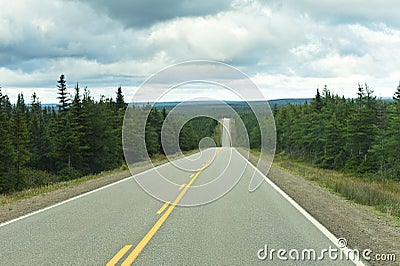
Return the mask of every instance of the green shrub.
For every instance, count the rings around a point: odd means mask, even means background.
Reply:
[[[46,171],[39,170],[33,169],[28,169],[26,170],[25,171],[25,177],[30,187],[35,187],[46,186],[56,182],[60,181],[59,177],[50,173]]]
[[[66,181],[74,179],[76,179],[83,176],[83,174],[78,170],[72,167],[70,168],[64,168],[57,173],[59,177],[62,181]]]

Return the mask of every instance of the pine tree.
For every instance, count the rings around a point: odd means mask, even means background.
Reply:
[[[126,110],[128,106],[125,102],[124,100],[124,96],[122,92],[121,86],[119,86],[117,91],[116,94],[116,102],[115,104],[116,108],[112,126],[114,127],[115,133],[117,137],[118,135],[118,143],[117,143],[120,155],[121,160],[124,160],[124,156],[122,146],[122,129],[125,113]]]
[[[369,89],[368,85],[363,86],[359,84],[358,91],[358,98],[356,103],[357,107],[355,113],[350,116],[347,132],[347,148],[351,155],[351,158],[348,162],[350,168],[354,168],[361,172],[363,172],[370,168],[370,166],[366,164],[368,156],[368,151],[372,146],[373,141],[375,140],[377,116],[376,109],[376,97],[373,96],[373,91]]]
[[[160,131],[161,136],[156,136],[157,134],[150,133],[155,129],[147,120],[146,131],[146,146],[149,147],[153,146],[158,146],[159,150],[161,154],[167,154],[165,155],[173,154],[179,151],[179,122],[176,116],[168,116],[167,120],[163,119],[161,124],[163,124],[162,132]],[[161,139],[162,136],[162,142],[160,141],[156,143],[156,137]],[[151,140],[155,145],[151,145],[149,140]],[[152,153],[156,152],[155,149]],[[152,134],[152,136],[148,135]]]
[[[179,145],[182,151],[188,151],[197,148],[198,143],[197,141],[198,137],[193,129],[192,125],[189,120],[182,128],[180,133],[179,131]]]
[[[118,110],[122,109],[125,110],[127,106],[126,105],[124,99],[124,97],[122,93],[122,89],[121,86],[119,86],[116,93],[117,93],[116,100],[116,109]]]
[[[146,124],[145,133],[145,137],[148,154],[151,156],[156,154],[160,152],[161,148],[161,135],[162,119],[161,115],[155,107],[151,108],[150,106],[150,112],[149,112]],[[149,106],[148,106],[144,108],[149,108]]]
[[[12,105],[9,99],[8,95],[4,95],[4,101],[5,109],[7,116],[8,119],[11,119],[12,115]]]
[[[89,115],[90,121],[89,127],[92,134],[90,139],[89,145],[92,156],[90,163],[90,168],[92,172],[99,172],[103,170],[107,170],[112,169],[121,165],[120,140],[120,136],[116,134],[116,130],[113,125],[114,113],[114,103],[109,99],[102,96],[98,103],[91,102]]]
[[[386,136],[383,142],[385,148],[387,161],[389,170],[387,174],[389,178],[393,179],[400,180],[400,160],[399,156],[400,152],[400,99],[400,83],[398,87],[397,87],[393,97],[394,102],[389,106],[389,111],[388,126],[386,132]]]
[[[88,172],[94,172],[91,165],[93,164],[92,160],[95,155],[92,147],[92,143],[94,139],[96,128],[94,126],[96,118],[95,102],[90,95],[89,89],[85,88],[83,94],[81,102],[82,109],[81,114],[81,122],[82,130],[81,143],[85,147],[82,151],[82,155],[83,165],[88,166]]]
[[[322,103],[321,96],[319,90],[318,88],[314,99],[312,103],[314,104],[315,108],[316,111],[320,111],[322,107]]]
[[[162,119],[163,122],[165,120],[167,116],[167,112],[165,107],[164,106],[161,113]]]
[[[343,128],[339,121],[335,112],[334,112],[330,119],[326,122],[324,138],[325,140],[324,151],[320,165],[325,168],[336,169],[341,169],[344,165],[345,161],[344,144],[343,132]]]
[[[14,190],[14,179],[16,156],[12,140],[11,126],[9,120],[7,112],[7,99],[5,95],[3,95],[0,87],[0,193],[6,193],[10,191]]]
[[[325,84],[323,89],[322,94],[324,100],[323,105],[326,106],[327,106],[330,101],[332,98],[332,96],[330,90],[329,90],[327,85]]]
[[[58,85],[57,84],[58,90],[59,90],[57,99],[59,99],[59,104],[60,102],[59,109],[61,111],[65,111],[68,109],[70,100],[66,90],[67,90],[65,77],[63,73],[60,77],[61,78],[57,81]]]
[[[50,142],[48,136],[48,132],[46,129],[46,125],[49,121],[47,110],[47,106],[43,111],[39,99],[35,92],[32,96],[30,111],[30,120],[28,125],[29,131],[30,153],[32,154],[31,159],[29,165],[31,168],[45,170],[50,170],[51,167],[48,164],[50,160],[49,155],[50,151]]]
[[[400,81],[399,84],[396,89],[396,92],[394,94],[393,99],[396,103],[400,101]]]
[[[74,171],[75,163],[79,158],[79,138],[75,126],[76,126],[69,108],[70,107],[69,98],[67,92],[66,83],[64,75],[61,75],[57,87],[58,87],[59,111],[56,122],[54,130],[55,130],[55,136],[53,140],[55,149],[54,156],[57,160],[57,167],[56,165],[58,171],[63,171],[64,178],[68,179],[73,178],[74,174],[71,173]]]
[[[14,129],[13,134],[13,138],[15,147],[16,155],[16,173],[15,188],[18,190],[25,188],[28,182],[22,172],[28,162],[29,162],[31,154],[29,151],[29,138],[26,119],[27,117],[27,109],[25,104],[24,99],[22,94],[18,94],[17,103],[14,112],[12,121]]]
[[[89,147],[88,140],[86,134],[85,124],[87,119],[87,115],[84,111],[82,102],[80,92],[79,84],[77,83],[75,87],[75,94],[72,102],[70,106],[71,120],[71,126],[74,134],[78,143],[78,147],[75,148],[73,157],[71,159],[71,163],[73,167],[85,173],[89,173],[88,157],[89,153]]]
[[[386,147],[387,141],[386,142],[387,134],[387,124],[388,120],[387,113],[387,107],[385,103],[381,100],[377,102],[377,122],[375,126],[376,128],[376,132],[375,139],[370,150],[368,152],[369,158],[368,156],[369,161],[368,165],[370,166],[370,171],[373,172],[378,169],[378,174],[381,179],[387,177],[387,165],[388,167],[387,160],[388,160],[387,155],[387,151]]]

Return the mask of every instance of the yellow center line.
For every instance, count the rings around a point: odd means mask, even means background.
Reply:
[[[195,174],[191,174],[189,178],[191,179]]]
[[[180,191],[186,184],[184,183],[185,184],[181,184],[179,188]]]
[[[116,265],[116,264],[124,255],[132,246],[133,245],[125,245],[106,265],[107,266],[112,266]]]
[[[198,171],[194,177],[189,183],[181,192],[170,207],[167,210],[160,218],[156,223],[139,243],[126,259],[121,265],[122,266],[128,266],[132,264],[143,249],[155,234],[165,221],[173,210],[178,202],[179,202],[189,188],[192,183],[194,182],[201,172],[201,171],[202,170]]]
[[[219,148],[214,154],[212,158],[210,158],[207,162],[203,164],[203,167],[198,170],[202,169],[200,170],[202,170],[209,166],[213,161],[217,155],[218,155],[221,150]]]
[[[159,219],[150,230],[139,243],[135,248],[129,255],[121,265],[122,266],[130,266],[135,260],[140,253],[162,225],[179,202],[193,183],[197,178],[200,174],[204,168],[200,168],[190,181],[184,188],[172,204],[167,210]],[[212,162],[220,150],[217,150],[217,151],[214,155],[210,161],[211,162]]]
[[[157,214],[159,214],[163,212],[168,206],[170,203],[170,201],[166,202],[165,202],[161,208],[157,211]]]

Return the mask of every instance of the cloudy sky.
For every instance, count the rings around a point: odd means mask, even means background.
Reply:
[[[70,89],[77,82],[83,87],[87,86],[95,97],[101,95],[114,96],[117,87],[121,85],[127,98],[131,97],[135,89],[150,75],[172,64],[189,60],[217,60],[236,67],[248,75],[259,87],[267,99],[302,97],[313,97],[317,88],[322,88],[325,84],[336,93],[350,97],[355,97],[357,84],[366,82],[374,89],[376,96],[387,97],[392,95],[400,80],[400,4],[398,0],[329,0],[323,1],[301,0],[243,0],[233,1],[223,0],[181,1],[175,0],[16,0],[12,1],[0,0],[0,83],[2,90],[14,101],[18,92],[23,92],[27,100],[35,90],[42,102],[49,103],[56,102],[56,82],[61,73],[65,74]],[[190,94],[190,89],[182,92]]]

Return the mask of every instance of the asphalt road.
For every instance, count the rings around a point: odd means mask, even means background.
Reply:
[[[286,261],[278,259],[277,250],[273,253],[272,258],[261,260],[258,256],[265,257],[265,252],[259,250],[268,247],[268,254],[273,249],[298,250],[300,259],[304,249],[315,249],[317,258],[323,249],[336,248],[335,244],[272,186],[266,182],[253,193],[248,192],[248,184],[255,169],[234,149],[227,147],[205,150],[202,155],[192,155],[193,161],[177,161],[174,165],[192,166],[192,171],[185,171],[169,163],[157,168],[140,174],[142,178],[151,178],[156,175],[156,170],[178,185],[175,193],[167,193],[164,197],[171,197],[169,205],[154,198],[142,190],[133,179],[129,178],[102,189],[41,212],[0,227],[0,265],[107,265],[128,265],[132,262],[136,265],[355,265],[348,261],[330,260],[327,252],[323,261],[309,261],[306,253],[306,261],[296,261],[290,258]],[[176,206],[177,205],[190,205],[192,199],[198,199],[196,187],[200,188],[213,181],[226,180],[240,172],[244,169],[244,173],[237,185],[226,194],[215,201],[194,207]],[[214,197],[211,187],[209,196]],[[290,257],[287,252],[283,257]]]

